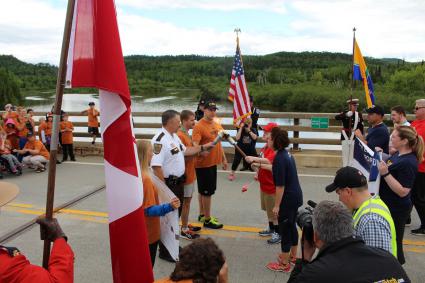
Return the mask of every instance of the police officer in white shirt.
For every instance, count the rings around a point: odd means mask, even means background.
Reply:
[[[154,153],[151,162],[151,166],[155,174],[159,179],[163,180],[170,189],[179,199],[182,204],[183,202],[184,195],[185,169],[185,156],[192,156],[208,150],[213,147],[212,143],[204,145],[199,145],[187,148],[182,143],[176,133],[180,127],[180,117],[179,112],[172,110],[168,110],[162,113],[162,122],[163,128],[152,138],[153,152]],[[164,246],[160,243],[160,248],[159,257],[168,261],[174,261],[168,253]],[[181,214],[181,206],[179,209],[179,217]]]

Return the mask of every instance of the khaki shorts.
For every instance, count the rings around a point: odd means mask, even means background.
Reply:
[[[192,197],[193,193],[195,189],[195,185],[196,183],[194,180],[194,182],[190,184],[184,185],[184,196],[185,198],[189,198]]]
[[[265,193],[262,191],[260,191],[261,209],[265,211],[266,211],[268,219],[270,220],[275,218],[275,217],[272,210],[275,204],[275,194],[269,194]]]

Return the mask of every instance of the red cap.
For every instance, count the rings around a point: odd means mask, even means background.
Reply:
[[[273,122],[271,122],[261,128],[264,130],[262,131],[267,132],[271,132],[273,128],[278,127],[278,124]]]

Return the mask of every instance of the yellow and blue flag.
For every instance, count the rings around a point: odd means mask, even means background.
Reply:
[[[368,108],[372,107],[375,103],[374,91],[372,79],[358,45],[356,40],[354,38],[354,43],[353,66],[353,80],[358,80],[362,81],[365,89],[366,100]]]

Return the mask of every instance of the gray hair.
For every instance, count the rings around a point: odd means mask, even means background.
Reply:
[[[180,113],[174,110],[167,110],[162,113],[162,125],[165,126],[167,125],[168,121],[179,115],[180,115]]]
[[[319,203],[314,210],[313,217],[313,227],[316,232],[318,237],[326,244],[330,244],[347,237],[353,236],[353,222],[352,216],[348,210],[348,209],[338,202],[330,201],[325,200]]]

